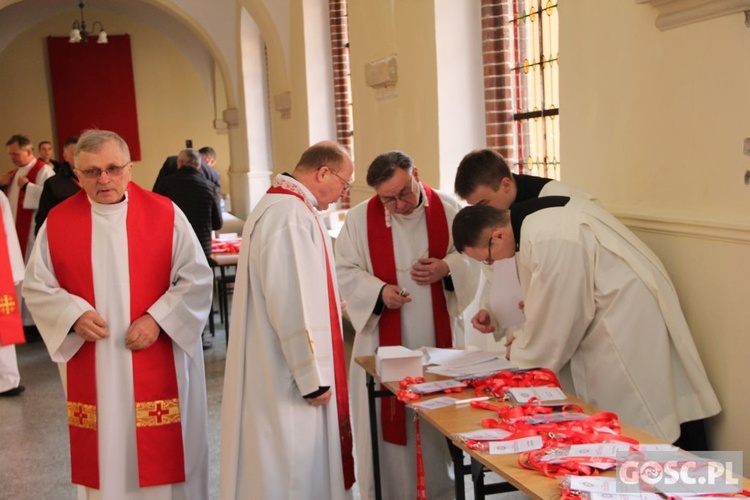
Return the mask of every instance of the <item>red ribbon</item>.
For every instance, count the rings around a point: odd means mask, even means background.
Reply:
[[[527,422],[519,417],[543,413],[550,413],[553,408],[540,405],[538,401],[530,400],[527,404],[510,407],[490,404],[486,402],[471,402],[472,407],[498,412],[502,419],[486,418],[482,420],[482,427],[506,430],[512,434],[498,441],[507,441],[534,436],[541,436],[544,448],[519,454],[518,462],[521,467],[538,471],[549,477],[556,477],[562,475],[596,475],[599,471],[586,463],[597,462],[615,463],[610,457],[563,457],[553,462],[540,460],[552,450],[564,448],[574,444],[584,444],[609,442],[628,443],[634,450],[639,444],[638,440],[620,435],[621,427],[617,415],[611,412],[599,412],[584,419],[564,422],[552,422],[534,425]],[[485,441],[467,440],[465,444],[470,448],[480,451],[488,451],[490,445]],[[566,405],[562,411],[577,411],[584,413],[578,405]],[[600,428],[609,428],[617,434],[596,430]]]
[[[414,421],[415,431],[417,471],[416,500],[427,500],[426,483],[421,442],[420,423],[418,416],[415,416]]]
[[[542,387],[546,386],[555,387],[561,387],[558,378],[552,370],[541,368],[518,372],[516,371],[501,371],[490,377],[471,381],[470,383],[475,389],[475,393],[479,396],[485,394],[490,394],[500,398],[504,397],[504,389],[511,387]]]
[[[216,240],[212,240],[211,245],[211,253],[217,254],[220,253],[225,253],[234,254],[239,253],[241,245],[241,239],[230,241]]]

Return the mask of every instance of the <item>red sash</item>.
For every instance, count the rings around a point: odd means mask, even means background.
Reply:
[[[378,197],[374,196],[367,204],[367,223],[368,245],[374,275],[388,284],[398,284],[397,278],[392,230],[385,225],[385,209]],[[440,196],[428,186],[423,184],[426,199],[425,212],[428,240],[428,257],[441,259],[446,256],[449,245],[448,225],[444,207]],[[382,398],[381,403],[381,423],[384,440],[396,444],[406,445],[405,407],[403,403],[390,398]],[[452,332],[442,282],[438,281],[431,285],[432,313],[435,331],[437,347],[446,348],[452,346]],[[402,345],[401,310],[385,308],[379,321],[379,345],[383,346]]]
[[[13,275],[7,236],[1,211],[0,213],[0,345],[5,346],[24,343],[25,339],[19,302],[17,296]]]
[[[331,328],[334,365],[337,411],[345,489],[349,490],[355,481],[351,424],[349,414],[349,402],[342,329],[338,309],[338,300],[333,283],[333,277],[324,235],[318,221],[318,226],[321,232],[325,252],[329,310]],[[304,197],[299,194],[279,186],[271,187],[267,192],[271,194],[283,194],[295,196],[304,202]]]
[[[26,259],[26,249],[31,228],[32,217],[35,211],[34,209],[27,209],[23,208],[26,191],[25,189],[19,189],[19,192],[17,204],[15,224],[23,258]],[[38,173],[46,164],[43,160],[37,159],[35,164],[29,171],[26,176],[30,182],[35,183]],[[10,172],[13,173],[11,183],[17,181],[16,176],[18,169],[15,169]],[[6,193],[9,194],[12,183],[6,187]]]
[[[149,348],[132,352],[135,415],[139,481],[140,487],[185,482],[184,454],[177,381],[172,342],[167,333],[161,332],[156,342]],[[130,182],[128,189],[128,204],[127,221],[130,292],[130,322],[144,315],[149,307],[168,290],[170,281],[174,219],[173,205],[167,198],[157,196]],[[68,417],[71,445],[72,483],[99,489],[96,370],[95,363],[95,342],[86,342],[67,364]],[[47,228],[51,259],[60,286],[72,294],[82,297],[95,307],[91,256],[92,240],[91,206],[85,192],[81,191],[59,205],[48,217]]]

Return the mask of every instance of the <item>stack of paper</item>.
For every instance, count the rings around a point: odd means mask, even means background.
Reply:
[[[515,368],[504,356],[502,352],[491,352],[477,349],[469,350],[461,350],[430,348],[422,348],[425,352],[426,364],[437,365],[427,368],[428,372],[459,379],[480,378],[504,370]]]

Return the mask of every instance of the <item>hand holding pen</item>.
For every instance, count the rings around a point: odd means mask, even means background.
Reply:
[[[406,303],[411,302],[410,294],[406,290],[405,288],[402,288],[397,285],[387,285],[383,288],[382,295],[383,301],[386,307],[390,309],[399,309]]]

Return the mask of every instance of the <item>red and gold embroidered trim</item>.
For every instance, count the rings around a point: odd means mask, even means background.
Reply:
[[[95,405],[72,402],[68,401],[67,406],[68,423],[70,426],[88,429],[97,429],[97,409]]]
[[[181,422],[179,403],[177,398],[172,399],[141,402],[136,403],[136,427],[148,427],[164,425]]]
[[[0,314],[7,315],[11,314],[16,311],[17,307],[17,303],[14,296],[7,294],[3,294],[5,295],[0,296]]]

